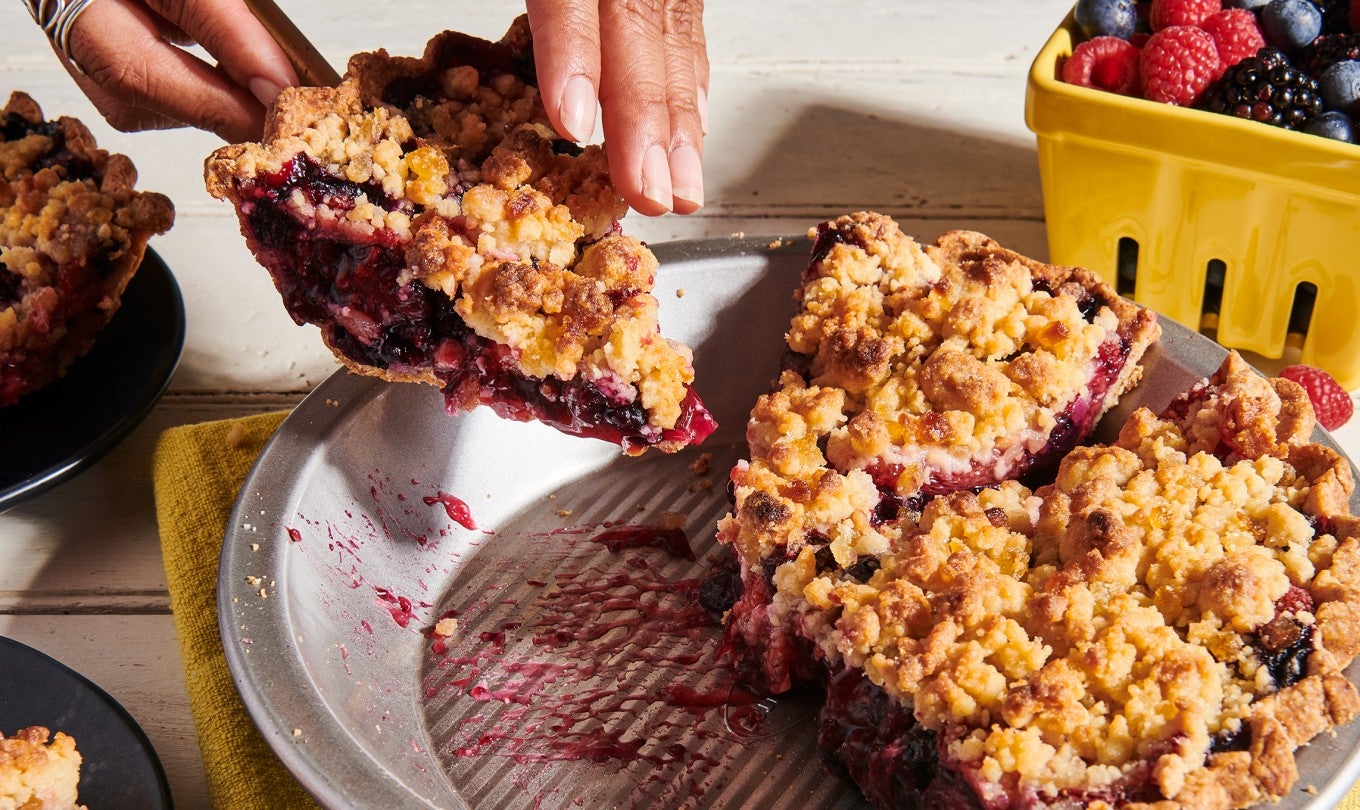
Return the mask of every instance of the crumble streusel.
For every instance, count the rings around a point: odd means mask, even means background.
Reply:
[[[556,137],[549,127],[535,83],[527,21],[521,17],[498,44],[447,31],[431,40],[422,59],[393,57],[382,51],[354,56],[339,88],[287,88],[271,111],[263,143],[225,146],[207,160],[206,181],[212,195],[235,203],[246,239],[277,285],[294,320],[318,324],[329,347],[349,368],[393,380],[439,384],[452,409],[486,404],[508,419],[538,419],[566,432],[608,439],[637,454],[650,446],[669,452],[702,440],[716,426],[694,393],[691,351],[660,334],[653,290],[657,261],[643,243],[621,234],[618,221],[627,208],[611,184],[603,146],[581,147]]]
[[[45,122],[39,107],[26,93],[14,92],[0,114],[0,407],[14,404],[22,396],[45,387],[61,377],[73,361],[87,352],[119,306],[121,294],[140,265],[149,236],[167,231],[173,223],[173,206],[164,195],[135,191],[136,171],[128,157],[99,150],[91,133],[81,122],[68,116]]]
[[[1055,482],[1032,492],[1017,482],[937,497],[915,519],[884,522],[876,528],[888,547],[867,575],[823,565],[816,546],[806,545],[771,574],[772,602],[831,675],[819,739],[827,758],[882,808],[950,800],[976,807],[1238,808],[1283,796],[1298,778],[1294,749],[1360,712],[1360,696],[1341,672],[1360,648],[1360,520],[1350,515],[1352,469],[1343,456],[1310,440],[1314,420],[1303,389],[1289,381],[1263,379],[1233,353],[1215,376],[1178,398],[1159,416],[1140,408],[1112,446],[1077,447],[1062,460]]]
[[[0,731],[0,810],[77,810],[79,772],[82,760],[73,738],[61,732],[52,735],[48,728],[33,726],[19,730],[8,738]]]
[[[742,594],[728,615],[725,645],[771,689],[781,692],[802,676],[800,642],[772,601],[770,570],[814,546],[823,565],[867,577],[891,544],[882,524],[917,510],[932,496],[1042,473],[1089,433],[1102,414],[1139,378],[1139,358],[1160,332],[1152,313],[1122,299],[1088,270],[1042,264],[1003,248],[981,234],[958,231],[945,234],[934,245],[920,246],[885,215],[857,212],[814,228],[813,257],[798,294],[802,304],[788,334],[789,355],[775,391],[758,399],[747,428],[750,457],[732,472],[736,508],[719,526],[719,540],[734,547],[741,567]]]

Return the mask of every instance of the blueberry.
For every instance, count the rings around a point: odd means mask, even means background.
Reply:
[[[1297,52],[1312,42],[1321,32],[1322,16],[1318,7],[1308,0],[1270,0],[1261,13],[1261,28],[1266,42],[1288,52]]]
[[[1241,8],[1251,10],[1259,10],[1268,4],[1269,0],[1226,0],[1222,5],[1226,8]]]
[[[1343,112],[1350,116],[1360,115],[1360,61],[1347,60],[1335,63],[1324,71],[1319,79],[1319,85],[1325,108]]]
[[[1306,133],[1344,142],[1355,143],[1355,126],[1351,119],[1344,113],[1334,110],[1325,112],[1309,120],[1302,130]]]
[[[1075,20],[1088,39],[1097,36],[1112,36],[1127,40],[1134,34],[1138,16],[1134,0],[1078,0],[1075,9]]]

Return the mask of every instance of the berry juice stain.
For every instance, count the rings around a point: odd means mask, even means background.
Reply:
[[[292,527],[286,527],[287,534],[291,542],[302,542],[302,535],[299,529]]]
[[[610,528],[592,538],[592,541],[603,545],[611,551],[617,553],[624,550],[650,547],[659,549],[676,558],[695,562],[696,557],[683,530],[676,528],[671,529],[645,526],[626,525]]]
[[[469,530],[477,530],[477,526],[466,503],[456,496],[440,491],[436,496],[424,496],[423,500],[426,505],[442,504],[445,511],[450,519]]]
[[[430,646],[423,681],[430,726],[450,730],[437,736],[439,755],[451,771],[484,767],[463,759],[493,756],[531,767],[512,780],[538,801],[562,786],[555,774],[578,773],[582,763],[602,769],[608,776],[584,778],[583,785],[611,783],[615,777],[633,781],[638,807],[676,805],[698,796],[724,759],[742,748],[734,742],[758,736],[763,716],[759,696],[737,685],[731,673],[712,659],[721,628],[697,599],[702,579],[668,575],[676,571],[692,572],[693,551],[680,530],[641,526],[606,526],[604,531],[544,532],[541,556],[501,565],[495,573],[475,575],[465,588],[474,605],[456,607],[463,633]],[[529,591],[512,612],[486,596],[500,582]],[[523,576],[531,566],[540,579]]]
[[[398,625],[403,628],[407,628],[416,617],[413,608],[418,607],[424,608],[431,606],[426,602],[413,603],[408,597],[398,595],[385,588],[373,586],[378,598]]]

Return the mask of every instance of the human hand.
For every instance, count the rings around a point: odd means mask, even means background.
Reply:
[[[299,82],[285,54],[241,0],[96,0],[80,13],[70,30],[68,72],[111,125],[125,131],[192,126],[212,131],[231,143],[260,139],[267,109],[282,88]],[[219,62],[214,67],[178,46],[198,43]]]
[[[549,118],[560,134],[578,141],[588,139],[594,131],[597,99],[602,112],[603,129],[614,184],[628,203],[641,214],[656,215],[672,210],[689,214],[703,205],[702,144],[707,128],[707,95],[709,71],[702,21],[703,0],[525,0],[533,36],[539,87]]]

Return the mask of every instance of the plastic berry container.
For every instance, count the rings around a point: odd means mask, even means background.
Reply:
[[[1348,391],[1360,388],[1360,146],[1199,110],[1172,106],[1065,83],[1059,78],[1061,64],[1082,36],[1070,14],[1037,55],[1028,77],[1025,111],[1027,125],[1036,135],[1051,262],[1089,267],[1129,297],[1230,347],[1280,359],[1288,348],[1302,351],[1296,361],[1327,369]]]

